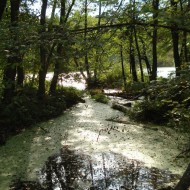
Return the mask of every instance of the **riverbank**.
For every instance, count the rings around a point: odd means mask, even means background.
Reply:
[[[63,146],[67,146],[72,150],[81,151],[86,155],[90,155],[98,153],[106,153],[113,152],[122,156],[128,159],[134,159],[144,163],[148,167],[155,167],[160,169],[169,170],[173,173],[181,175],[187,166],[187,161],[183,158],[175,160],[175,158],[180,152],[182,147],[188,142],[188,138],[182,132],[180,135],[171,129],[158,126],[152,126],[134,123],[132,122],[119,111],[111,109],[109,105],[98,103],[86,97],[86,103],[80,103],[66,112],[61,116],[35,126],[31,129],[28,129],[7,141],[6,145],[0,148],[1,155],[0,160],[0,189],[7,190],[12,180],[18,179],[27,180],[37,180],[39,172],[47,160],[49,156],[58,153]],[[112,121],[110,120],[115,118],[116,121],[123,119],[126,122],[122,123]]]

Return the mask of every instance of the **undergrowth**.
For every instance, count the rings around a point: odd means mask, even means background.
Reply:
[[[1,102],[0,105],[0,135],[2,139],[11,134],[15,134],[24,128],[28,127],[38,122],[44,121],[49,119],[58,116],[63,113],[63,111],[75,104],[79,102],[83,101],[81,97],[81,92],[71,87],[66,88],[62,87],[63,88],[58,89],[54,95],[48,95],[42,100],[37,99],[37,89],[26,85],[22,91],[18,92],[16,96],[13,99],[11,103],[7,105]]]
[[[105,95],[103,93],[101,90],[102,89],[92,89],[94,90],[90,90],[90,94],[92,98],[93,99],[98,102],[106,104],[109,102],[109,98]]]
[[[182,73],[180,77],[169,79],[164,79],[159,81],[155,81],[151,82],[149,86],[144,89],[143,92],[145,99],[138,102],[130,112],[129,114],[131,118],[140,121],[145,121],[152,122],[158,124],[166,124],[171,127],[181,130],[186,130],[190,131],[190,78],[189,71]]]

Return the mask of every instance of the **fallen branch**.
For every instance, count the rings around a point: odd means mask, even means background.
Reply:
[[[187,149],[179,153],[175,158],[176,159],[180,157],[181,155],[185,154],[190,153],[190,148]]]
[[[120,132],[118,129],[113,126],[109,127],[111,128],[101,129],[100,128],[99,133],[97,139],[97,143],[99,139],[99,135],[100,136],[102,131],[104,131],[108,133],[109,135],[111,130],[116,130],[114,131]]]

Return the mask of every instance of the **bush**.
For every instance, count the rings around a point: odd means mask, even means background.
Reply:
[[[109,98],[107,97],[103,94],[97,94],[91,97],[98,102],[100,102],[106,104],[109,102]]]
[[[143,90],[145,96],[145,100],[139,103],[137,103],[130,113],[130,117],[137,120],[142,121],[149,121],[157,124],[161,124],[165,123],[173,127],[187,129],[190,125],[190,88],[190,78],[189,74],[183,74],[179,77],[170,79],[166,79],[159,81],[152,81],[148,87]]]
[[[79,102],[84,102],[84,100],[80,97],[82,97],[84,92],[76,89],[77,88],[71,87],[60,87],[62,88],[58,89],[55,95],[58,96],[64,97],[65,103],[66,101],[66,106],[69,107]]]
[[[166,114],[168,109],[166,105],[156,101],[151,101],[145,100],[135,105],[134,107],[129,113],[130,118],[134,119],[138,121],[151,122],[158,124],[162,124],[166,122],[168,119]]]
[[[46,120],[57,116],[61,114],[67,108],[83,100],[80,98],[81,94],[82,93],[73,88],[62,88],[61,90],[57,90],[57,92],[53,95],[49,96],[47,95],[44,100],[38,100],[36,94],[36,89],[32,87],[28,86],[27,87],[22,90],[24,91],[17,92],[17,95],[15,96],[10,104],[6,105],[2,103],[0,105],[0,131],[7,131],[10,135],[10,133],[14,133],[21,130],[22,129],[38,122]]]

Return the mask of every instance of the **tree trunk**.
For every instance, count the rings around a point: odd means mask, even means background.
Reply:
[[[121,44],[120,47],[120,55],[121,59],[122,73],[123,80],[124,84],[123,82],[124,86],[124,90],[126,93],[127,87],[126,81],[125,70],[124,65],[123,52],[123,48]]]
[[[190,164],[189,164],[185,172],[179,182],[176,186],[174,190],[188,190],[188,189],[190,186]]]
[[[84,30],[84,34],[85,50],[85,56],[84,58],[85,66],[87,74],[87,86],[90,87],[91,79],[90,69],[89,65],[88,56],[87,39],[87,27],[88,25],[87,20],[88,12],[87,7],[88,9],[87,5],[88,7],[87,2],[87,0],[85,0],[85,9],[84,7],[85,11],[85,17]]]
[[[50,94],[54,94],[56,90],[56,87],[58,82],[58,78],[61,71],[60,72],[61,68],[61,63],[59,59],[57,59],[54,67],[54,73],[50,86],[49,92]],[[67,14],[66,11],[66,0],[61,0],[61,4],[60,21],[60,26],[63,25],[67,22],[68,18],[73,6],[74,6],[75,2],[75,0],[72,0],[72,2],[68,9]],[[62,46],[64,45],[61,43],[59,43],[57,47],[57,53],[58,57],[64,56],[63,55],[63,48],[67,49],[66,48]],[[62,64],[64,64],[63,62]]]
[[[153,29],[152,44],[153,61],[152,68],[151,80],[156,80],[157,78],[157,32],[158,18],[158,14],[159,0],[153,0],[152,7],[153,5],[153,25],[154,23]]]
[[[172,24],[171,35],[172,35],[173,51],[174,60],[176,71],[176,76],[179,76],[180,74],[181,67],[181,63],[179,53],[179,34],[178,27],[177,23],[173,21]],[[177,1],[173,0],[169,1],[171,2],[172,14],[171,16],[175,15],[175,12],[177,12]]]
[[[189,61],[188,49],[187,44],[187,33],[185,30],[183,33],[182,39],[183,37],[182,42],[182,43],[180,55],[180,62],[182,63],[185,62],[183,63],[188,63]]]
[[[151,66],[149,60],[147,56],[146,49],[148,48],[146,48],[144,40],[141,38],[140,37],[141,44],[142,42],[143,56],[142,54],[141,59],[145,61],[146,66],[148,75],[149,76],[149,80],[151,80],[151,72],[152,74]]]
[[[60,61],[61,60],[57,59],[54,67],[54,73],[51,83],[49,92],[50,94],[54,94],[55,93],[58,80],[58,79],[60,72]],[[60,55],[61,55],[62,51],[62,46],[60,43],[57,48],[57,54]]]
[[[134,82],[138,82],[137,74],[136,69],[135,56],[134,47],[133,30],[134,32],[133,27],[130,28],[129,44],[129,49],[130,47],[129,52],[129,57],[132,74],[132,77]]]
[[[97,78],[98,71],[99,59],[99,45],[96,50],[95,60],[94,73],[94,83],[96,84],[98,79]],[[98,21],[97,26],[101,27],[100,26],[101,24],[101,20],[102,8],[102,0],[99,0],[99,10]],[[97,31],[97,35],[98,35],[100,31],[100,27]]]
[[[1,0],[0,3],[0,22],[1,20],[3,15],[7,2],[7,0]]]
[[[141,81],[144,82],[144,76],[142,64],[141,59],[141,54],[138,42],[136,28],[134,25],[134,33],[136,48],[137,50],[139,63],[141,75]]]
[[[14,48],[16,47],[11,47],[10,51],[11,55],[7,60],[7,63],[4,69],[3,78],[4,89],[3,94],[3,98],[4,102],[9,103],[10,103],[14,95],[15,87],[16,69],[16,63],[20,62],[20,58],[18,55],[18,50]],[[14,44],[16,44],[17,40],[17,34],[14,29],[14,27],[17,27],[18,23],[19,10],[20,4],[20,0],[11,0],[11,29],[10,27],[11,38]]]
[[[23,87],[24,81],[24,77],[25,77],[24,73],[24,69],[22,65],[21,66],[17,66],[17,86],[19,87]]]
[[[42,0],[42,4],[41,13],[40,23],[41,27],[42,27],[40,32],[41,36],[40,54],[40,65],[39,76],[38,97],[39,99],[43,99],[45,95],[45,82],[47,70],[46,55],[46,50],[43,37],[43,33],[45,33],[46,14],[47,6],[47,0]]]
[[[132,77],[134,82],[137,82],[138,80],[136,69],[135,57],[134,42],[133,31],[134,33],[134,26],[133,24],[129,26],[129,55],[130,65],[130,69],[132,73]],[[134,23],[135,23],[135,0],[130,0],[129,3],[131,7],[131,9],[129,13],[131,18],[131,22]]]
[[[189,61],[189,57],[188,53],[189,55],[187,44],[187,32],[185,31],[183,31],[182,38],[182,42],[180,56],[181,63],[188,63],[190,60]],[[185,24],[185,20],[184,19],[186,15],[187,14],[188,14],[190,10],[189,11],[188,3],[187,5],[185,4],[187,7],[187,9],[186,7],[184,12],[183,3],[185,3],[181,0],[178,2],[180,2],[180,6],[181,10],[182,18],[181,24],[183,25]]]
[[[50,94],[54,94],[55,93],[58,80],[58,79],[60,72],[60,62],[59,57],[56,61],[54,68],[54,73],[51,83],[49,92]],[[66,0],[61,0],[61,5],[60,20],[60,26],[64,24],[66,15]],[[63,46],[62,48],[62,43],[59,43],[57,47],[57,54],[58,56],[62,56],[62,52]]]

